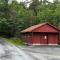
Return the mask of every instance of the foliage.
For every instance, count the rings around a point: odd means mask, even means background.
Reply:
[[[48,22],[52,24],[58,26],[56,27],[60,27],[60,4],[59,0],[54,0],[54,2],[53,3],[48,1],[49,0],[39,0],[41,1],[37,0],[33,0],[27,3],[27,4],[23,2],[18,3],[18,2],[13,0],[12,3],[9,4],[8,1],[10,0],[0,0],[0,35],[7,36],[7,37],[11,37],[18,36],[16,37],[20,36],[20,31],[26,28],[35,24],[41,23],[44,22]],[[25,6],[29,3],[30,3],[30,6],[28,7]]]
[[[24,45],[24,41],[19,38],[5,38],[5,42],[6,41],[17,46],[20,45]]]

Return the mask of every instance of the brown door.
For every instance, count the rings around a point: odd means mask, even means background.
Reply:
[[[58,40],[58,35],[56,34],[48,34],[48,44],[57,44]]]
[[[47,39],[48,41],[47,34],[41,34],[40,37],[40,44],[47,44]]]

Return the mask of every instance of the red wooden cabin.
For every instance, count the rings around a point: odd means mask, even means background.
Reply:
[[[21,31],[23,39],[24,38],[26,43],[30,45],[57,45],[59,41],[59,34],[60,30],[54,26],[48,23],[44,23],[36,25],[35,25],[28,28],[22,31]]]

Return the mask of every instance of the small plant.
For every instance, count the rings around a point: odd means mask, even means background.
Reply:
[[[18,38],[6,38],[6,42],[7,41],[17,46],[18,45],[24,45],[24,41],[22,39]]]

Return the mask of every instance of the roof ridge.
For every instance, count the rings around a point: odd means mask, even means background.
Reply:
[[[21,31],[22,33],[25,32],[31,32],[36,29],[46,24],[50,25],[50,26],[59,31],[60,31],[60,29],[59,29],[51,24],[47,23],[49,22],[44,22],[46,23],[43,23],[31,26],[26,29]]]
[[[25,32],[30,29],[30,31],[34,30],[35,29],[42,26],[43,25],[47,24],[47,21],[46,23],[42,23],[40,24],[34,25],[26,29],[21,31],[21,32]]]

